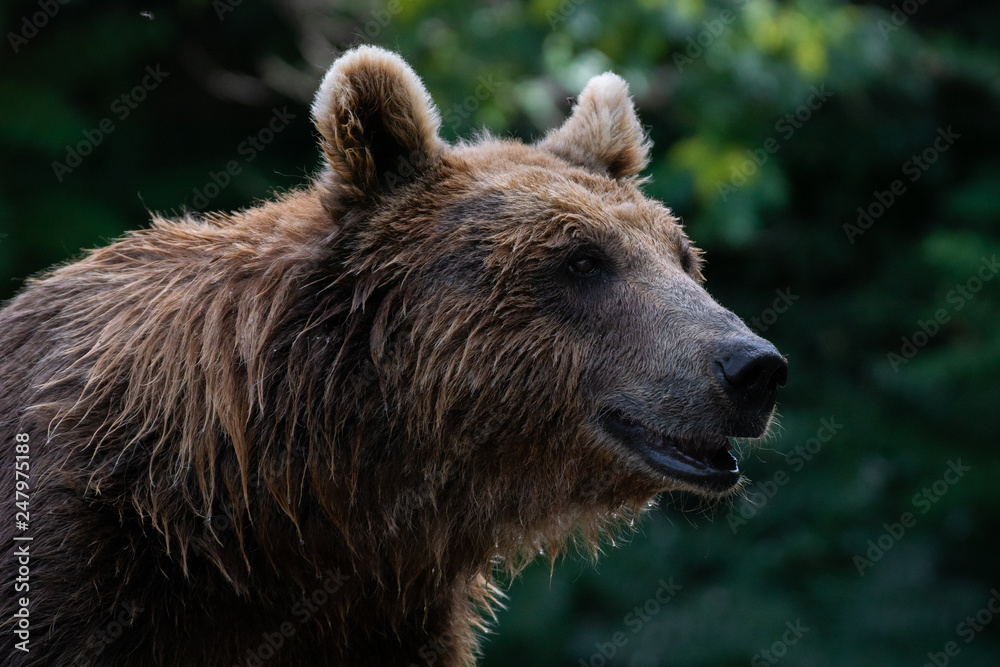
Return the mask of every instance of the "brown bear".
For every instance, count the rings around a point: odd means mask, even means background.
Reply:
[[[478,638],[498,594],[493,573],[516,570],[541,552],[552,559],[569,540],[596,546],[604,533],[645,510],[661,491],[680,489],[718,498],[741,483],[728,437],[764,434],[787,369],[784,358],[702,288],[701,259],[670,210],[640,191],[649,147],[623,80],[609,73],[590,80],[566,123],[533,145],[488,136],[450,146],[439,137],[439,116],[421,82],[398,55],[364,46],[341,56],[325,76],[312,110],[324,157],[322,170],[308,186],[246,211],[162,220],[35,279],[0,312],[0,488],[22,503],[23,517],[2,521],[4,666],[471,665]]]

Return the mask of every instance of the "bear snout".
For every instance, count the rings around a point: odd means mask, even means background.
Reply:
[[[770,342],[754,335],[725,338],[718,344],[712,365],[716,379],[734,406],[742,415],[750,429],[758,430],[749,424],[765,423],[775,406],[777,387],[786,385],[787,377],[787,361]],[[749,437],[760,433],[747,433]]]

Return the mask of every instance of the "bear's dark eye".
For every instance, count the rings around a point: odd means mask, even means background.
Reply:
[[[680,258],[682,270],[686,273],[691,273],[694,263],[693,255],[689,248],[685,246],[682,250]]]
[[[686,238],[682,238],[680,248],[680,261],[682,270],[686,273],[691,274],[696,273],[699,263],[697,251]]]
[[[567,265],[571,273],[579,277],[586,278],[596,277],[600,272],[599,264],[596,258],[586,255],[572,257]]]

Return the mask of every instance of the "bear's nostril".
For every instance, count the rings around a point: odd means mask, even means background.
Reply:
[[[730,371],[723,364],[723,371],[726,381],[735,388],[759,389],[772,390],[784,384],[787,377],[787,371],[783,359],[774,355],[764,355],[747,360],[741,365],[729,364]]]
[[[761,339],[739,338],[728,341],[722,345],[714,363],[717,377],[722,385],[734,401],[746,405],[760,405],[769,408],[773,405],[774,394],[778,386],[783,386],[787,380],[787,362],[770,343]]]

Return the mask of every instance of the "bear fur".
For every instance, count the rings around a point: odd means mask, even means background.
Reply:
[[[552,558],[571,541],[595,549],[604,534],[648,508],[660,491],[681,489],[718,497],[740,482],[725,436],[760,436],[768,426],[785,362],[701,287],[700,257],[669,210],[640,192],[649,146],[623,80],[609,72],[590,81],[567,122],[533,145],[488,136],[451,146],[439,137],[439,115],[420,80],[396,54],[363,46],[338,58],[325,77],[311,109],[323,152],[322,169],[308,186],[246,211],[162,220],[34,279],[0,313],[0,488],[13,495],[16,460],[30,463],[30,529],[1,522],[4,666],[473,665],[482,628],[498,598],[494,572],[516,570],[541,552]],[[30,600],[30,653],[8,648],[23,598]],[[766,358],[767,372],[744,368],[747,354]],[[31,563],[27,588],[14,588],[23,562]]]

